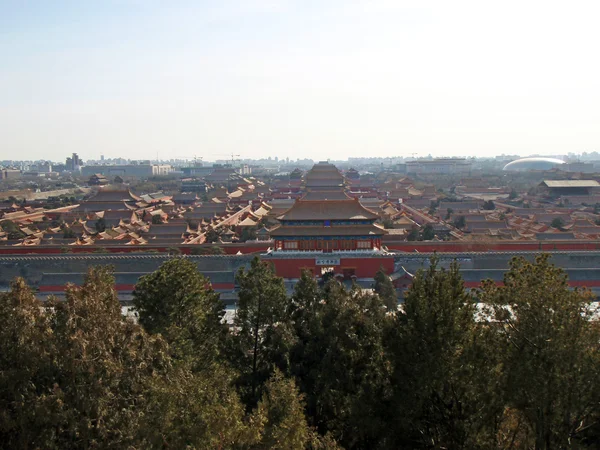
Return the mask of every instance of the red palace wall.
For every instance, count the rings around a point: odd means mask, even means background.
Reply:
[[[524,251],[532,252],[557,251],[600,250],[600,242],[591,240],[581,241],[526,241],[464,242],[460,241],[440,242],[411,242],[403,241],[391,242],[384,239],[383,243],[390,251],[403,252],[413,252],[416,250],[424,253],[436,251],[442,253],[447,252],[451,253],[470,252],[517,252]]]
[[[100,251],[107,253],[127,253],[160,252],[167,252],[174,248],[179,248],[182,254],[191,254],[192,249],[199,248],[209,249],[213,247],[220,247],[224,250],[225,254],[233,255],[239,252],[243,254],[264,253],[269,247],[269,243],[258,242],[249,245],[243,244],[214,244],[198,245],[164,246],[129,246],[125,245],[119,246],[68,246],[68,254],[76,253],[81,254],[88,254]],[[52,254],[64,254],[63,248],[55,245],[53,246],[0,246],[0,255]]]
[[[416,252],[427,253],[431,252],[448,253],[475,252],[522,252],[571,251],[600,251],[600,241],[593,240],[579,241],[523,241],[465,242],[458,241],[442,242],[422,242],[388,241],[384,239],[382,243],[391,251],[400,252]],[[174,247],[179,248],[183,254],[190,254],[193,248],[202,248],[221,247],[226,254],[235,254],[239,252],[243,254],[264,253],[269,247],[274,246],[273,242],[252,242],[252,243],[163,246],[130,246],[126,245],[104,246],[68,246],[68,253],[92,253],[99,250],[110,253],[150,252],[154,251],[165,252]],[[0,255],[45,254],[62,254],[64,249],[59,246],[53,245],[51,246],[0,246]]]
[[[48,285],[46,286],[42,286],[39,288],[39,292],[47,293],[54,292],[64,292],[66,289],[66,285]],[[235,287],[234,283],[211,283],[211,287],[215,290],[233,290]],[[118,292],[133,292],[136,285],[130,284],[116,284],[114,289]]]
[[[379,258],[375,257],[361,258],[340,258],[340,264],[327,267],[334,267],[334,272],[342,274],[346,270],[353,270],[357,278],[373,278],[382,265],[387,274],[391,274],[394,269],[394,259],[390,256],[383,256]],[[326,266],[316,265],[316,257],[311,258],[277,259],[266,259],[266,261],[273,263],[275,267],[275,271],[278,276],[288,279],[293,279],[300,278],[302,269],[312,270],[313,274],[320,276],[322,267]]]

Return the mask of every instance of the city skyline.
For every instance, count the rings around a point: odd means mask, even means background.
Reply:
[[[20,154],[29,159],[61,160],[75,152],[90,159],[125,157],[133,159],[193,159],[196,154],[210,160],[227,159],[233,153],[247,160],[271,156],[337,160],[365,156],[493,156],[497,154],[552,155],[598,151],[600,147],[600,87],[596,81],[600,65],[594,56],[594,43],[600,41],[600,32],[594,23],[599,7],[592,2],[574,2],[564,7],[532,2],[505,2],[497,7],[476,2],[430,2],[427,6],[384,0],[316,3],[272,0],[228,1],[197,5],[195,1],[172,4],[132,1],[93,3],[67,2],[8,2],[0,5],[0,54],[4,62],[0,80],[8,88],[0,101],[1,159]]]

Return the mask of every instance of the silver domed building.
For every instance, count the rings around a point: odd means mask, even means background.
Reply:
[[[504,166],[503,171],[532,171],[536,170],[539,171],[550,170],[566,163],[561,160],[555,158],[537,157],[530,157],[528,158],[522,158],[511,162]]]

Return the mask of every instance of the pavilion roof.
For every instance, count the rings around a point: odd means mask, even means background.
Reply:
[[[595,188],[600,187],[600,183],[595,180],[543,180],[540,184],[540,186],[544,186],[550,188]]]
[[[340,189],[334,189],[332,190],[310,190],[300,198],[303,200],[318,201],[341,200],[347,200],[352,199]]]
[[[353,199],[347,200],[335,200],[321,201],[299,200],[287,211],[276,218],[279,220],[353,220],[378,219],[378,215],[374,212],[362,206],[358,200]]]
[[[133,194],[130,190],[121,188],[117,189],[110,186],[107,186],[102,188],[98,191],[96,195],[91,198],[90,197],[90,201],[97,202],[104,202],[127,201],[139,201],[140,197]]]
[[[326,227],[318,226],[284,226],[280,225],[270,230],[271,237],[286,236],[365,236],[367,235],[378,236],[386,234],[386,230],[374,224],[362,225],[356,226],[350,225]]]
[[[257,221],[251,220],[253,219],[249,216],[247,217],[239,223],[237,225],[241,227],[252,227],[257,225]]]

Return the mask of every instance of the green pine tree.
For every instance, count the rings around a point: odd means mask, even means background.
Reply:
[[[448,270],[438,268],[438,259],[432,258],[429,268],[417,272],[411,287],[406,294],[403,309],[397,316],[388,336],[387,345],[393,360],[394,399],[389,415],[395,418],[394,425],[387,428],[392,431],[390,441],[408,447],[459,448],[475,448],[491,445],[496,431],[492,425],[502,408],[497,408],[493,395],[494,389],[487,377],[492,377],[497,365],[484,340],[478,338],[479,332],[475,320],[475,300],[465,291],[458,264],[453,263]]]
[[[288,301],[283,279],[275,275],[272,266],[255,257],[248,270],[241,268],[237,275],[237,281],[240,287],[237,313],[234,320],[235,332],[231,338],[231,361],[241,374],[240,385],[243,396],[249,406],[259,401],[265,383],[272,374],[273,365],[287,371],[287,360],[293,337],[287,312]]]
[[[498,331],[506,350],[502,353],[505,370],[509,409],[518,420],[507,421],[507,435],[519,435],[523,447],[540,449],[563,448],[595,448],[600,440],[600,391],[596,388],[600,364],[600,330],[595,322],[594,298],[587,290],[570,290],[565,272],[550,263],[549,255],[541,255],[532,263],[520,257],[513,260],[501,287],[487,281],[480,294],[482,301],[492,305],[491,314],[498,323]]]
[[[381,415],[381,405],[389,394],[389,366],[383,347],[383,334],[386,327],[386,309],[379,297],[362,291],[357,286],[348,292],[337,280],[330,280],[320,296],[316,296],[315,287],[305,274],[294,294],[294,324],[298,334],[297,346],[293,350],[291,356],[292,373],[297,377],[299,385],[306,398],[308,414],[311,422],[324,435],[329,433],[347,448],[374,448],[383,434],[385,422]]]
[[[265,426],[262,438],[261,436],[260,448],[271,449],[305,449],[310,439],[310,432],[304,412],[303,398],[299,393],[293,380],[284,378],[281,372],[276,370],[266,384],[262,398],[258,405],[257,412],[258,417],[264,417]]]
[[[398,301],[398,297],[396,291],[392,282],[390,278],[386,273],[384,268],[380,267],[374,278],[375,281],[374,290],[379,296],[382,300],[385,305],[390,311],[394,311],[397,309]]]
[[[193,262],[184,258],[175,258],[166,262],[156,271],[141,278],[135,286],[133,302],[139,318],[139,323],[151,334],[161,333],[171,346],[173,355],[180,359],[187,359],[191,361],[196,370],[210,368],[214,362],[220,360],[227,331],[227,326],[221,322],[224,315],[224,306],[217,293],[212,290],[209,280],[202,276]]]

